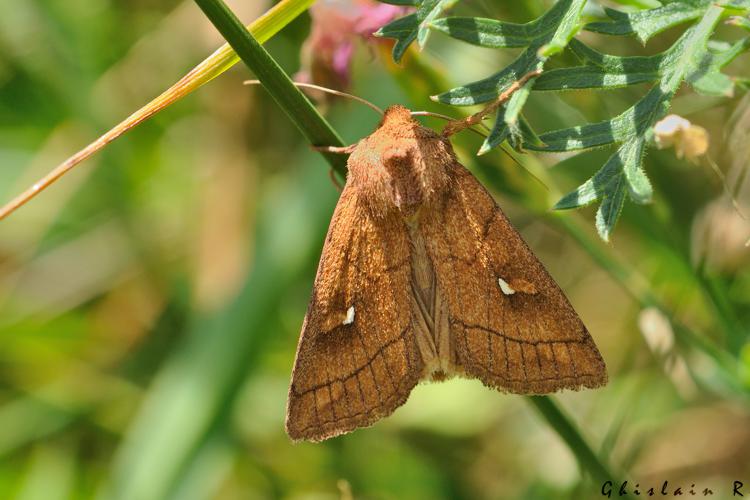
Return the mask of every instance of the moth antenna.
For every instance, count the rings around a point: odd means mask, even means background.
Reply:
[[[524,165],[512,154],[508,148],[503,145],[501,147],[504,153],[506,153],[511,159],[516,164],[523,169],[545,188],[549,192],[549,187],[537,176]],[[457,120],[450,116],[438,113],[426,111],[415,111],[410,114],[413,116],[429,116],[442,119],[451,122],[456,122]],[[485,139],[488,135],[476,129],[472,125],[465,128],[479,135]],[[479,125],[489,133],[489,129],[482,123],[477,123],[474,125]]]
[[[729,186],[725,176],[719,167],[709,155],[706,155],[705,157],[708,163],[716,175],[722,183],[723,187],[733,206],[735,210],[738,214],[744,220],[748,220],[747,218],[743,213],[736,199]],[[750,241],[749,239],[745,246],[750,246]]]
[[[296,87],[305,88],[316,90],[334,95],[351,99],[361,103],[372,109],[381,115],[384,115],[384,111],[376,105],[358,96],[313,84],[301,82],[292,82]],[[260,85],[260,80],[247,80],[242,83],[245,85]]]
[[[428,111],[412,111],[411,114],[413,116],[428,116],[442,119],[449,122],[453,122],[457,120],[450,116],[439,113],[432,112]],[[472,127],[467,127],[470,131],[475,133],[479,135],[485,139],[488,135]],[[489,132],[489,131],[485,125],[480,123],[479,125]]]
[[[549,192],[550,188],[535,174],[518,160],[505,145],[501,146],[501,147],[504,152],[512,159],[512,161],[522,168],[533,178]]]

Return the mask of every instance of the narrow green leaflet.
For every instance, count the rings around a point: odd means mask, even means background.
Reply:
[[[435,97],[438,102],[459,106],[466,106],[485,103],[492,101],[501,93],[525,74],[537,68],[540,62],[536,52],[543,44],[537,44],[532,51],[532,47],[522,52],[520,56],[504,69],[497,73],[485,79],[460,87],[452,89]]]
[[[618,219],[627,195],[636,202],[644,203],[650,200],[652,195],[652,187],[641,167],[645,144],[645,140],[641,138],[634,138],[621,145],[617,151],[593,177],[558,201],[554,209],[571,209],[591,204],[597,201],[602,201],[596,217],[596,226],[602,238],[607,241]]]
[[[497,147],[510,137],[511,131],[510,127],[506,124],[504,120],[497,119],[494,124],[489,135],[485,139],[477,154],[482,155]]]
[[[628,35],[633,34],[644,44],[655,35],[673,26],[692,20],[700,18],[712,2],[711,0],[679,0],[656,8],[629,13],[625,13],[609,8],[604,10],[613,21],[607,22],[596,22],[587,24],[584,29],[595,32],[613,35]]]
[[[584,64],[580,66],[561,68],[546,71],[537,79],[533,89],[539,91],[582,89],[606,89],[615,88],[658,80],[662,72],[662,65],[665,58],[665,53],[643,57],[623,57],[607,55],[597,51],[574,38],[569,44],[569,48]]]
[[[553,69],[542,74],[537,80],[533,88],[536,91],[556,91],[580,89],[609,89],[628,86],[641,83],[652,82],[658,79],[659,75],[655,72],[630,73],[624,72],[609,72],[601,68],[593,66],[579,66],[581,67]]]
[[[644,203],[651,197],[651,186],[640,168],[639,164],[643,156],[644,140],[634,139],[623,144],[618,150],[593,177],[558,201],[554,207],[556,209],[568,209],[577,208],[591,204],[602,199],[611,188],[622,179],[626,179],[626,183],[632,181],[632,191],[637,200]]]
[[[664,114],[669,97],[657,86],[649,91],[644,97],[633,106],[610,120],[540,134],[539,138],[545,145],[541,147],[533,144],[525,144],[526,148],[539,151],[560,152],[588,149],[626,141],[632,137],[645,136],[656,121]]]
[[[526,24],[509,23],[491,19],[467,17],[450,17],[435,20],[430,24],[431,28],[450,35],[454,38],[476,45],[493,48],[510,48],[525,47],[531,44],[535,38],[534,27],[534,22]]]
[[[377,36],[396,39],[397,41],[393,48],[393,61],[399,62],[410,45],[416,40],[420,48],[424,47],[428,38],[430,22],[438,17],[441,13],[455,4],[458,0],[389,0],[384,3],[417,6],[416,12],[402,18],[397,19],[378,30],[375,34]]]

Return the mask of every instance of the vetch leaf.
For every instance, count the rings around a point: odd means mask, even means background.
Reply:
[[[539,57],[545,59],[562,51],[580,29],[579,22],[583,8],[586,2],[585,1],[578,4],[572,3],[569,8],[562,10],[562,16],[559,21],[551,39],[538,50]],[[540,26],[552,20],[544,15],[540,22]]]
[[[617,56],[603,53],[574,38],[580,27],[584,0],[559,0],[543,15],[529,23],[519,24],[484,18],[450,17],[432,20],[428,26],[458,40],[489,48],[523,48],[520,54],[508,65],[484,79],[453,88],[432,98],[440,102],[460,106],[489,103],[517,86],[522,78],[535,75],[535,79],[525,82],[503,105],[485,109],[498,109],[496,121],[478,153],[483,154],[507,140],[514,149],[560,152],[616,145],[616,151],[591,178],[557,202],[555,209],[575,208],[595,202],[601,202],[596,218],[597,229],[602,239],[609,240],[627,197],[639,204],[651,201],[653,189],[642,165],[646,145],[652,142],[654,125],[665,115],[677,90],[687,82],[699,93],[715,96],[729,96],[744,80],[723,74],[722,69],[750,46],[750,36],[733,44],[709,40],[723,13],[730,8],[745,14],[750,8],[750,0],[730,0],[718,5],[714,0],[677,0],[628,13],[610,9],[604,9],[612,21],[588,23],[584,28],[590,31],[613,35],[634,35],[644,44],[655,35],[673,26],[697,20],[664,52],[648,56]],[[644,83],[653,85],[634,105],[608,120],[550,131],[538,136],[520,114],[531,91],[559,91],[575,89],[610,89]],[[581,61],[580,65],[542,71],[548,58],[567,47]],[[415,20],[411,20],[410,31],[415,29]],[[423,1],[418,8],[423,9],[427,2]]]
[[[579,208],[589,205],[600,199],[599,189],[597,187],[594,181],[594,177],[592,177],[573,191],[572,191],[561,198],[552,208],[556,210],[561,210]]]
[[[543,149],[529,144],[527,148],[548,151],[567,151],[604,146],[608,144],[624,142],[634,137],[647,137],[652,127],[667,111],[670,101],[684,79],[697,71],[698,62],[709,54],[705,44],[721,13],[721,8],[715,6],[710,8],[700,23],[688,29],[680,38],[671,49],[665,52],[656,59],[633,61],[623,61],[630,58],[599,57],[599,61],[612,67],[638,64],[644,67],[655,68],[657,61],[661,78],[658,85],[654,86],[646,95],[633,106],[611,120],[549,132],[541,135],[540,138],[546,145]],[[576,44],[576,50],[585,55],[588,60],[597,59],[596,52],[580,44]]]
[[[490,134],[484,141],[477,154],[482,155],[501,144],[504,140],[508,139],[512,147],[518,151],[523,151],[523,144],[532,144],[538,148],[542,148],[546,145],[541,141],[536,133],[522,114],[518,114],[516,122],[508,123],[504,120],[500,119],[496,120]]]
[[[587,65],[593,65],[601,68],[608,72],[621,73],[660,73],[665,59],[671,52],[681,50],[681,46],[678,41],[673,47],[666,51],[652,56],[614,56],[600,52],[588,46],[577,39],[572,39],[568,47],[581,61]]]
[[[654,72],[648,73],[611,72],[596,66],[581,66],[577,67],[554,69],[543,73],[536,81],[533,90],[538,91],[557,91],[577,89],[609,89],[628,86],[641,83],[652,82],[658,79],[659,75]]]
[[[513,136],[520,145],[523,141],[523,135],[518,126],[518,121],[521,110],[529,95],[535,79],[532,78],[522,87],[514,93],[503,109],[498,113],[498,117],[489,136],[485,140],[477,154],[481,155],[498,146],[509,136]]]
[[[622,171],[627,183],[628,191],[631,199],[636,202],[641,204],[650,202],[653,194],[653,189],[650,182],[642,168],[642,160],[644,155],[645,139],[641,138],[637,138],[622,145],[618,151],[617,155],[622,166]]]
[[[639,203],[649,202],[652,195],[652,187],[641,166],[645,143],[652,134],[653,125],[664,115],[674,94],[683,81],[692,79],[693,84],[709,88],[709,83],[715,84],[714,89],[727,88],[721,81],[719,69],[725,61],[708,49],[709,38],[722,13],[721,7],[713,5],[707,8],[700,22],[686,31],[672,48],[664,53],[659,62],[660,81],[645,96],[632,107],[613,119],[593,124],[550,132],[539,137],[547,147],[537,148],[533,144],[526,147],[553,151],[564,151],[599,146],[614,142],[622,142],[620,148],[592,178],[564,197],[556,204],[555,208],[575,208],[598,200],[602,201],[596,216],[596,227],[601,238],[607,242],[621,212],[627,195]],[[580,44],[575,47],[589,61],[605,62],[595,52]],[[743,47],[739,45],[727,50],[727,59],[731,60]],[[624,62],[609,56],[606,61],[610,64]]]
[[[452,89],[435,97],[437,101],[448,104],[461,106],[479,104],[495,99],[525,74],[535,70],[541,70],[548,57],[539,51],[545,47],[557,47],[565,44],[576,33],[582,9],[585,4],[585,0],[559,0],[547,13],[523,26],[530,38],[527,48],[507,67],[491,76],[476,82]]]
[[[417,41],[420,48],[423,48],[426,43],[429,33],[429,24],[441,14],[445,10],[453,6],[458,0],[424,0],[422,4],[419,7],[417,13],[417,17],[420,22],[417,37]]]
[[[392,51],[394,61],[399,62],[410,45],[416,38],[419,25],[419,21],[416,13],[414,13],[395,20],[383,27],[373,34],[380,37],[391,38],[397,39]]]

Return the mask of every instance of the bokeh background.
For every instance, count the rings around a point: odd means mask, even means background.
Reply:
[[[249,73],[241,64],[123,137],[0,225],[0,498],[53,500],[93,498],[151,499],[518,498],[600,498],[601,483],[592,480],[554,430],[523,397],[503,395],[467,379],[417,387],[404,407],[373,427],[320,444],[291,444],[283,430],[286,393],[296,345],[325,232],[338,194],[324,163],[262,89],[242,86]],[[732,480],[743,480],[750,494],[750,310],[749,227],[705,158],[693,163],[675,158],[674,150],[650,151],[645,167],[656,188],[654,204],[628,206],[609,246],[599,242],[593,228],[593,209],[557,214],[549,210],[558,197],[590,176],[611,153],[605,150],[573,155],[515,155],[525,169],[499,150],[476,159],[481,138],[465,132],[453,140],[460,158],[487,185],[578,310],[607,361],[611,382],[603,390],[562,393],[555,398],[592,446],[616,470],[640,485],[711,488],[717,497],[730,496]],[[31,0],[0,3],[0,197],[5,201],[166,88],[217,47],[222,40],[192,1]],[[431,103],[428,95],[486,76],[511,61],[514,52],[474,48],[435,34],[423,53],[410,52],[399,67],[389,62],[389,43],[355,37],[349,90],[382,106],[394,103],[456,115],[457,110]],[[741,95],[725,99],[703,98],[684,90],[675,101],[673,111],[708,129],[711,158],[724,173],[740,209],[750,218],[750,102]],[[644,94],[641,85],[617,91],[533,94],[526,109],[530,122],[540,131],[612,117]],[[319,105],[348,144],[369,133],[378,121],[377,114],[355,103],[326,99]],[[291,75],[306,69],[299,54],[311,30],[311,17],[305,13],[265,45]],[[540,15],[550,4],[539,0],[505,3],[466,0],[457,12],[523,22]],[[580,34],[590,44],[615,54],[650,54],[665,49],[683,31],[682,27],[663,33],[643,48],[633,40]],[[228,2],[246,23],[264,13],[271,1]],[[743,55],[727,71],[747,76],[749,59]],[[738,28],[723,27],[718,36],[734,41]],[[353,9],[344,0],[326,3],[329,9]]]

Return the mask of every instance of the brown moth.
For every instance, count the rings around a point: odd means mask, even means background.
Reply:
[[[559,288],[482,185],[457,160],[448,139],[417,123],[404,106],[390,106],[375,132],[352,147],[347,180],[331,220],[297,350],[287,404],[286,431],[293,440],[321,441],[374,423],[403,404],[416,384],[425,380],[440,381],[453,376],[476,378],[488,386],[506,392],[537,395],[562,389],[595,388],[607,383],[606,366],[585,326]]]

